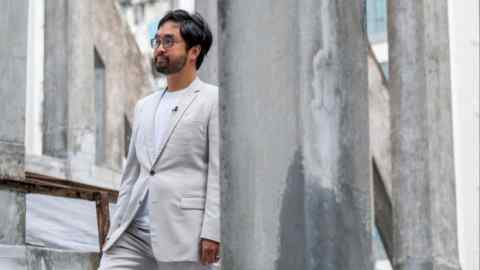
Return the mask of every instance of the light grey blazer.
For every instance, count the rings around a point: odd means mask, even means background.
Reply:
[[[158,261],[198,261],[200,237],[220,242],[219,173],[219,131],[218,108],[218,87],[201,82],[197,77],[185,91],[179,101],[178,109],[172,112],[168,130],[161,147],[155,148],[154,129],[154,121],[156,109],[163,91],[158,91],[140,100],[135,107],[135,115],[131,140],[126,165],[123,171],[116,212],[112,220],[108,236],[103,251],[107,251],[128,227],[145,197],[145,192],[149,189],[149,205],[151,238],[153,253]]]

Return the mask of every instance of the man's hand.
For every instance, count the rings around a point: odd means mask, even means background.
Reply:
[[[203,265],[206,265],[211,264],[218,261],[219,259],[219,253],[220,243],[207,239],[201,239],[200,244],[200,260]]]

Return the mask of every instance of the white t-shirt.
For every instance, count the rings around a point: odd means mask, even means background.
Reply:
[[[155,147],[158,148],[161,144],[165,138],[167,131],[170,119],[173,113],[176,113],[177,108],[179,99],[185,91],[184,90],[172,91],[174,92],[165,91],[158,105],[155,116],[154,128]],[[135,216],[134,221],[136,227],[145,230],[149,230],[149,226],[148,195],[148,190],[142,204],[137,212]]]
[[[163,141],[167,131],[169,122],[171,117],[178,105],[178,101],[184,91],[180,90],[181,91],[173,91],[175,92],[166,91],[160,101],[156,111],[155,120],[155,147],[159,148]]]

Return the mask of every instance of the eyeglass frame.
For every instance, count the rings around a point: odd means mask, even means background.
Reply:
[[[164,49],[168,49],[172,47],[177,43],[182,43],[183,41],[176,40],[173,36],[169,35],[167,35],[163,38],[159,38],[157,34],[156,36],[151,39],[150,41],[150,45],[152,49],[156,49],[162,45]],[[168,42],[168,43],[165,42],[169,41]]]

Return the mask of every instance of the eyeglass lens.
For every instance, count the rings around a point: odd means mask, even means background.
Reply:
[[[163,38],[156,37],[151,40],[151,46],[154,48],[158,48],[162,43],[164,48],[169,48],[173,46],[174,42],[174,41],[173,37],[167,36],[162,39]]]

